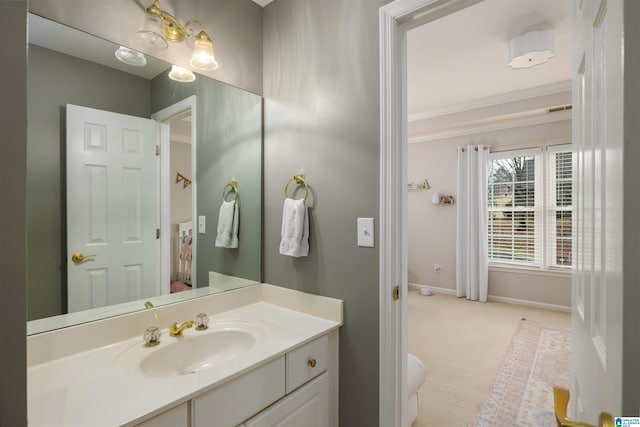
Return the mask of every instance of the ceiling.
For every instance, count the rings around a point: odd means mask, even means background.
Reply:
[[[572,0],[485,0],[463,10],[409,31],[407,35],[407,71],[408,111],[410,135],[412,123],[456,112],[469,111],[480,107],[556,93],[570,91],[572,30]],[[512,69],[507,66],[509,40],[530,31],[552,29],[555,36],[555,56],[546,63],[527,69]],[[538,102],[537,109],[543,106]],[[558,103],[557,96],[553,102]]]

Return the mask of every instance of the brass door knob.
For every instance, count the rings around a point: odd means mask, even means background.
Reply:
[[[79,263],[83,261],[88,258],[94,257],[98,256],[95,254],[85,255],[79,252],[73,253],[71,258],[73,262]]]
[[[317,364],[317,363],[316,359],[312,358],[310,360],[309,358],[308,364],[311,368],[315,368]]]

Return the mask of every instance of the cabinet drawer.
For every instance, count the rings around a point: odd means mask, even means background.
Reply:
[[[286,393],[289,393],[318,375],[327,370],[328,354],[328,337],[325,335],[301,347],[290,352],[286,356]]]
[[[194,399],[193,405],[194,427],[234,427],[282,397],[285,392],[285,361],[283,356],[240,377],[232,380]]]

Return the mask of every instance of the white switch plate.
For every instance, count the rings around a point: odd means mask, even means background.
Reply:
[[[360,247],[374,247],[374,218],[357,218],[357,245]]]
[[[199,217],[198,215],[198,232],[201,234],[205,234],[206,232],[206,218],[204,215],[200,215]]]

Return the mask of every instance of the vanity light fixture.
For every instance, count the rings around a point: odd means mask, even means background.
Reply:
[[[193,54],[190,61],[190,65],[195,68],[201,70],[213,70],[217,69],[218,65],[215,59],[212,42],[208,34],[203,30],[203,26],[201,22],[195,19],[191,19],[183,25],[173,16],[162,10],[159,5],[159,0],[154,0],[154,3],[146,9],[145,17],[143,27],[137,32],[136,37],[139,42],[149,49],[164,49],[168,47],[168,41],[173,42],[180,42],[184,41],[190,37],[194,37],[194,45]],[[192,25],[197,25],[201,31],[195,33]]]
[[[515,38],[510,41],[509,50],[509,61],[508,66],[515,69],[522,68],[530,68],[534,66],[546,63],[550,58],[554,56],[555,45],[553,32],[549,29],[544,31],[532,31]]]
[[[129,65],[141,67],[146,65],[147,61],[145,56],[141,53],[131,49],[121,46],[115,53],[116,58],[121,61]]]
[[[196,78],[193,72],[182,67],[173,64],[171,70],[168,75],[172,80],[180,82],[193,82]]]

